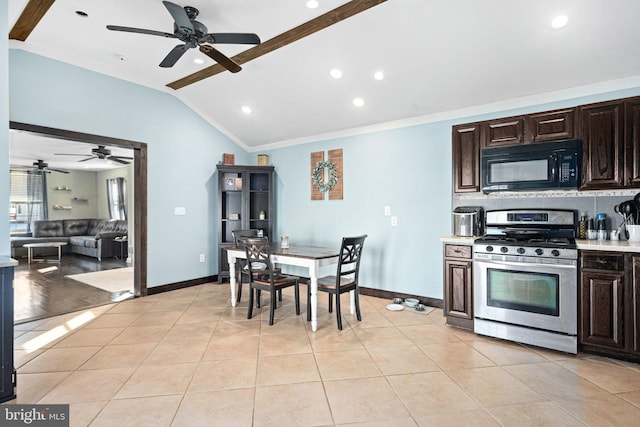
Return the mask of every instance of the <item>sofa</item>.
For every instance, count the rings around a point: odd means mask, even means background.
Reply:
[[[94,257],[101,261],[103,257],[112,257],[120,254],[113,251],[113,240],[117,237],[126,237],[128,233],[128,224],[126,220],[88,219],[70,219],[66,220],[48,220],[34,221],[32,236],[14,236],[10,237],[11,245],[11,257],[16,258],[27,256],[27,249],[22,246],[29,243],[54,242],[63,242],[68,244],[62,248],[64,253],[74,253]],[[40,248],[42,252],[49,248]]]

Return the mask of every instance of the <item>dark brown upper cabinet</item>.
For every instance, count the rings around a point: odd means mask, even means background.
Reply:
[[[624,112],[625,102],[619,100],[587,105],[579,107],[580,128],[580,139],[582,139],[583,158],[582,163],[583,167],[582,176],[582,190],[624,188],[624,159],[625,155],[624,132]]]
[[[634,98],[625,102],[625,143],[626,147],[625,156],[625,184],[629,187],[640,187],[640,98]]]
[[[519,145],[524,143],[524,116],[504,118],[487,121],[482,123],[482,148],[488,148],[510,146]]]
[[[524,123],[524,139],[525,143],[531,143],[573,139],[575,134],[574,127],[575,108],[571,108],[526,115]]]
[[[480,123],[472,123],[463,125],[453,126],[452,133],[453,183],[454,193],[480,192],[480,172],[479,168],[480,146]]]

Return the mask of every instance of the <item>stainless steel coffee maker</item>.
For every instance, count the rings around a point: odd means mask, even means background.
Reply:
[[[454,209],[452,218],[453,226],[453,232],[454,236],[468,237],[479,236],[483,235],[484,229],[483,225],[484,223],[484,210],[482,207],[472,206],[461,206]]]

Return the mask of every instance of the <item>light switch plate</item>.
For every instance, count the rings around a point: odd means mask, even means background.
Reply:
[[[177,215],[186,215],[186,208],[184,207],[175,207],[174,210],[174,214]]]

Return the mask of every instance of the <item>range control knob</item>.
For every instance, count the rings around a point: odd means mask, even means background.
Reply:
[[[502,253],[506,253],[508,252],[508,248],[506,247],[501,247],[500,250]]]
[[[494,249],[493,246],[487,246],[486,249],[487,252],[493,252]]]
[[[517,253],[519,254],[523,254],[527,251],[523,248],[521,247],[517,249]]]
[[[551,251],[551,253],[552,255],[557,257],[558,255],[559,257],[560,253],[558,250],[555,249]]]
[[[543,255],[544,252],[543,249],[538,248],[538,249],[535,250],[535,253],[538,255]]]

